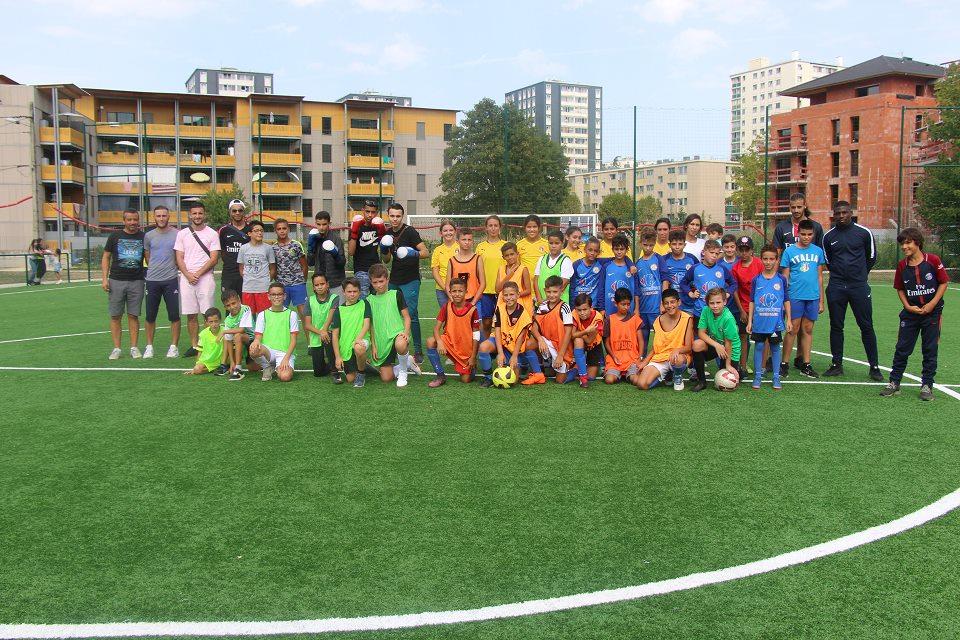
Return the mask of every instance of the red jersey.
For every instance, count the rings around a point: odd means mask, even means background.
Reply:
[[[736,294],[744,310],[748,310],[752,295],[752,283],[755,277],[763,272],[763,265],[761,259],[755,256],[752,260],[749,266],[745,265],[743,260],[739,260],[732,268],[731,272],[737,284]]]

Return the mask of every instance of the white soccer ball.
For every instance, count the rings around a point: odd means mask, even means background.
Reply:
[[[329,251],[335,251],[336,247],[332,240],[327,239],[321,245],[324,250]]]
[[[410,249],[406,247],[401,247],[397,249],[396,255],[400,259],[405,259],[409,255]]]
[[[318,230],[319,229],[314,228],[310,230],[308,235],[315,235],[319,233]]]
[[[380,242],[381,246],[385,247],[389,247],[393,245],[393,241],[394,239],[392,235],[384,235]]]
[[[380,225],[384,224],[384,222],[382,218],[378,216],[372,219],[371,223],[374,225]]]
[[[725,368],[723,368],[716,373],[715,380],[715,385],[718,390],[723,391],[732,391],[736,389],[740,381],[739,377],[736,372]]]
[[[352,222],[357,223],[355,222],[360,222],[363,220],[363,216],[361,214],[357,214],[352,218]]]

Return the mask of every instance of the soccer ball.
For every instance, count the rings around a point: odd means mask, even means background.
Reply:
[[[517,382],[517,374],[511,367],[499,367],[494,370],[492,374],[492,381],[494,386],[496,387],[505,389],[510,387]]]
[[[715,385],[718,390],[723,391],[732,391],[736,389],[740,381],[739,377],[736,372],[725,368],[718,371],[715,377]]]

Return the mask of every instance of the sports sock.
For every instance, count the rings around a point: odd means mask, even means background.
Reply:
[[[398,354],[397,358],[399,370],[403,372],[407,372],[409,365],[409,353],[405,354]]]
[[[649,385],[648,390],[654,388],[660,384],[660,380],[661,379],[657,378]]]
[[[261,355],[256,358],[256,362],[263,368],[267,368],[270,364],[266,357]]]
[[[435,372],[439,376],[443,376],[445,374],[440,356],[436,349],[428,349],[427,354],[429,361],[433,367]],[[485,354],[479,354],[482,363],[482,356]]]
[[[527,360],[531,373],[538,374],[542,373],[542,369],[540,363],[540,357],[538,352],[534,350],[528,350],[524,352],[524,354]]]
[[[576,348],[574,351],[574,357],[577,369],[576,374],[579,375],[587,375],[586,353],[584,349],[580,348]]]
[[[780,371],[782,360],[782,344],[779,343],[775,345],[771,343],[772,369],[774,380],[780,380]]]
[[[675,381],[679,375],[681,378],[687,370],[687,365],[673,365],[672,368],[674,379]]]
[[[705,380],[705,361],[704,352],[694,352],[693,357],[695,370],[697,371],[698,380],[703,381]]]
[[[478,354],[478,359],[481,369],[485,376],[489,377],[491,373],[492,369],[492,362],[491,355],[481,350]]]
[[[763,351],[764,353],[763,343],[756,343],[754,351],[754,381],[757,382],[762,379],[763,365]]]

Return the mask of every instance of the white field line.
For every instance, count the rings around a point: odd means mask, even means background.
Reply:
[[[27,294],[37,293],[47,291],[61,291],[81,288],[96,287],[100,287],[100,284],[57,285],[49,284],[36,287],[27,288],[21,291],[6,292],[0,293],[0,296]]]
[[[18,339],[0,340],[0,345],[5,344],[20,343],[24,342],[45,340],[65,338],[85,336],[96,335],[109,334],[110,330],[101,330],[97,331],[66,334],[61,334]],[[166,330],[170,327],[165,326],[163,327],[157,327],[156,330]],[[122,329],[122,333],[128,333],[128,329]]]
[[[948,387],[956,385],[948,385],[934,384],[934,388],[960,401],[960,392]],[[844,356],[843,360],[869,367],[869,363],[865,361]],[[915,375],[905,372],[903,377],[917,382],[921,382],[921,378]],[[832,354],[814,350],[810,352],[827,357],[832,357]],[[887,372],[891,371],[889,367],[879,366],[880,369]]]

